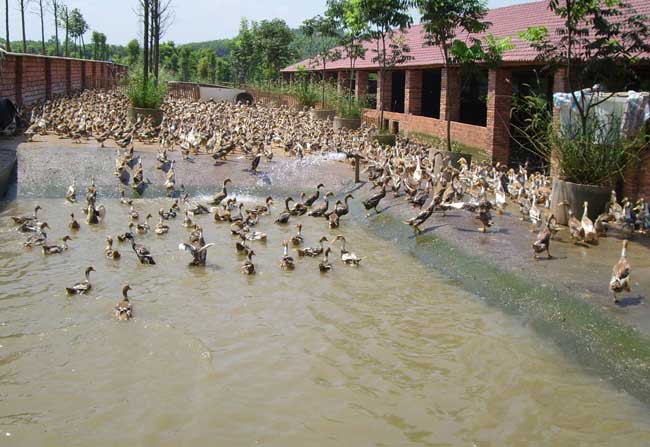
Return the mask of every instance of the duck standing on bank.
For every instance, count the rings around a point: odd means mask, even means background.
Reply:
[[[534,253],[534,259],[538,261],[538,254],[546,251],[548,260],[553,258],[550,252],[550,242],[552,238],[552,234],[551,227],[556,218],[552,213],[548,218],[545,226],[542,231],[540,231],[535,241],[532,246]]]
[[[617,294],[622,293],[624,291],[629,293],[631,290],[629,283],[630,279],[631,269],[630,265],[627,259],[627,253],[628,239],[623,240],[623,245],[620,258],[613,268],[612,275],[609,286],[610,291],[612,292],[615,304],[619,302]]]

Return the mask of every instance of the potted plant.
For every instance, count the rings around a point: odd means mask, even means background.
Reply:
[[[149,77],[145,79],[139,70],[133,68],[126,79],[125,92],[131,103],[127,113],[129,120],[134,121],[141,117],[151,117],[154,126],[158,126],[162,122],[163,116],[163,112],[160,107],[164,100],[166,94],[166,90],[163,83],[157,84],[154,79]]]
[[[361,120],[365,104],[363,100],[359,100],[353,97],[346,96],[338,97],[337,106],[337,115],[334,119],[334,129],[358,129],[361,125]]]

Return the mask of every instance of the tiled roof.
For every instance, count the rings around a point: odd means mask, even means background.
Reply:
[[[486,33],[475,36],[481,39],[485,34],[490,33],[499,38],[511,37],[515,48],[505,53],[503,57],[504,63],[530,62],[536,58],[537,52],[518,37],[517,33],[526,30],[530,27],[543,25],[547,27],[552,36],[556,35],[554,31],[562,26],[562,20],[546,7],[548,2],[544,1],[528,3],[493,9],[488,12],[485,20],[493,24]],[[442,53],[438,47],[424,46],[424,31],[422,25],[416,25],[405,31],[406,40],[411,50],[410,55],[414,58],[400,66],[406,67],[443,65]],[[357,59],[356,68],[360,69],[377,67],[370,61],[373,57],[373,42],[365,42],[364,45],[368,50],[364,59]],[[650,0],[628,0],[629,4],[640,14],[650,15]],[[327,70],[339,70],[349,68],[349,59],[342,59],[328,64]],[[295,72],[300,65],[310,67],[310,60],[307,59],[285,68],[282,72]],[[459,33],[456,38],[462,40],[467,39],[468,33]]]

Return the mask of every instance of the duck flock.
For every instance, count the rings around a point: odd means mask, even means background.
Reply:
[[[380,205],[387,195],[404,198],[414,209],[414,216],[405,222],[417,236],[427,220],[435,213],[442,215],[451,210],[462,210],[474,214],[480,223],[479,231],[489,233],[494,221],[492,213],[502,214],[508,206],[517,207],[522,220],[533,224],[537,235],[531,246],[534,259],[543,253],[551,260],[550,243],[561,229],[550,210],[551,178],[540,172],[530,172],[526,165],[513,169],[499,164],[475,163],[470,166],[462,157],[455,166],[443,153],[427,145],[399,137],[395,147],[382,146],[371,137],[375,129],[364,126],[356,130],[334,130],[331,122],[311,119],[309,114],[282,107],[170,98],[163,104],[164,118],[159,126],[147,117],[133,122],[127,118],[128,100],[120,91],[86,91],[76,96],[55,99],[35,106],[31,114],[31,124],[25,132],[28,142],[38,135],[54,134],[76,142],[95,138],[102,148],[108,139],[118,146],[115,161],[116,182],[142,195],[149,181],[145,175],[142,160],[133,149],[136,142],[157,145],[156,167],[165,173],[164,187],[169,197],[169,206],[158,210],[158,224],[150,225],[151,213],[141,217],[133,200],[126,197],[123,189],[120,201],[131,221],[126,232],[116,235],[117,242],[128,243],[141,264],[156,266],[155,257],[145,245],[136,242],[136,237],[150,232],[165,235],[176,220],[189,230],[189,239],[177,246],[191,255],[191,266],[205,266],[208,249],[215,244],[206,242],[196,216],[210,214],[214,223],[230,223],[230,230],[235,239],[235,250],[246,258],[241,264],[241,273],[255,275],[253,241],[267,241],[267,234],[258,230],[265,221],[279,225],[295,224],[296,234],[282,242],[278,267],[290,272],[297,264],[288,249],[293,247],[299,257],[322,257],[318,267],[324,274],[334,268],[329,258],[332,248],[324,244],[340,243],[340,260],[345,265],[358,266],[362,259],[349,250],[344,235],[338,235],[330,241],[324,235],[315,247],[303,247],[302,224],[292,222],[304,215],[323,220],[324,227],[339,228],[341,218],[350,212],[350,193],[330,207],[331,192],[326,192],[322,183],[296,200],[292,197],[283,198],[284,206],[273,217],[275,201],[271,196],[262,203],[246,207],[227,191],[230,179],[223,180],[223,187],[204,203],[190,200],[182,185],[177,186],[174,164],[167,152],[179,150],[182,155],[181,162],[192,161],[201,153],[201,162],[219,165],[233,156],[249,158],[251,172],[256,173],[260,165],[271,161],[275,153],[300,159],[308,155],[339,153],[347,158],[360,160],[374,193],[361,202],[368,216],[381,212]],[[587,215],[588,203],[584,203],[584,213],[581,220],[571,214],[571,204],[564,202],[570,213],[568,230],[575,244],[593,244],[613,227],[629,233],[648,233],[650,229],[650,212],[644,199],[634,203],[626,198],[619,204],[613,191],[608,208],[593,222]],[[32,215],[12,217],[20,232],[29,233],[24,247],[39,247],[44,255],[56,255],[68,250],[69,236],[63,237],[58,245],[47,240],[48,223],[40,220],[38,205]],[[69,187],[65,198],[72,203],[81,202],[85,222],[90,225],[100,224],[107,210],[98,203],[97,187],[91,179],[83,199],[78,198],[76,180]],[[624,240],[620,259],[613,267],[609,290],[616,302],[620,293],[630,291],[630,267],[627,257],[627,240]],[[130,287],[127,283],[114,310],[116,319],[127,320],[133,316],[133,308],[128,296]],[[91,289],[90,274],[95,269],[89,265],[82,281],[65,289],[68,294],[85,294]],[[122,255],[113,245],[114,239],[106,236],[105,257],[118,261]],[[72,213],[67,227],[74,233],[81,226]]]

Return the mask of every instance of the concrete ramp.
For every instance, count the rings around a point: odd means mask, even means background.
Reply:
[[[243,103],[252,104],[254,100],[253,96],[245,90],[219,85],[196,83],[186,82],[170,81],[168,84],[168,94],[173,98],[188,98],[194,100],[208,100],[212,99],[218,101],[225,101],[235,103]]]

